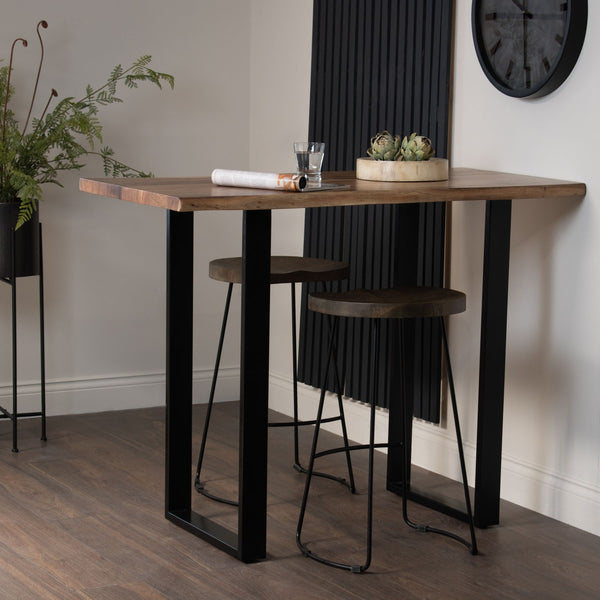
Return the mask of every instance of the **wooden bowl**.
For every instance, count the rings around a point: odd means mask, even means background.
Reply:
[[[448,179],[448,160],[440,158],[432,158],[426,161],[389,161],[375,160],[369,157],[364,158],[358,158],[356,162],[356,177],[359,179],[377,181],[440,181]]]

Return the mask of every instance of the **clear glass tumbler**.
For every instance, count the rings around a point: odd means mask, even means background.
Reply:
[[[294,142],[294,151],[296,156],[297,166],[297,174],[306,176],[309,182],[321,182],[321,171],[325,147],[325,142]]]

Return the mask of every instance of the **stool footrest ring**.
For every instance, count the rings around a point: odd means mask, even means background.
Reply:
[[[349,570],[353,573],[363,573],[369,566],[342,563],[326,559],[312,552],[301,542],[297,538],[297,544],[303,555],[323,564],[337,568]]]
[[[350,451],[361,450],[369,450],[371,446],[369,444],[359,444],[361,445],[343,446],[321,451],[315,454],[314,458],[320,458],[320,457],[337,453]],[[403,443],[399,442],[384,442],[380,443],[375,443],[372,447],[375,449],[380,448],[401,447]]]
[[[454,533],[427,525],[420,524],[416,524],[408,519],[404,519],[407,525],[421,533],[434,533],[448,537],[466,546],[471,553],[471,554],[475,555],[478,553],[476,548],[473,547],[472,543]]]
[[[215,495],[205,489],[204,483],[197,479],[194,482],[194,487],[197,492],[205,497],[218,502],[232,506],[239,507],[239,502],[235,501]]]
[[[269,422],[267,427],[290,427],[297,426],[316,425],[317,422],[315,418],[314,420],[302,421],[293,422],[295,421],[289,421]],[[333,416],[321,420],[321,423],[326,423],[338,421],[342,420],[342,416]]]

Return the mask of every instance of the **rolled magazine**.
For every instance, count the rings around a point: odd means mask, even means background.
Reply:
[[[212,171],[211,178],[213,184],[225,186],[257,188],[268,189],[291,191],[298,192],[303,190],[307,184],[307,180],[304,175],[272,173],[221,169],[216,169]]]

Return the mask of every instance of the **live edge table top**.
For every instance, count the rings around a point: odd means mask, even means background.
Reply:
[[[392,204],[429,202],[498,200],[560,197],[565,198],[582,198],[586,192],[586,184],[545,178],[466,168],[451,168],[448,180],[436,182],[378,182],[355,179],[355,172],[328,172],[323,174],[323,181],[349,187],[324,191],[292,192],[220,186],[212,184],[209,177],[159,178],[118,178],[80,179],[80,190],[94,194],[180,212],[211,210],[258,210],[377,204]]]

